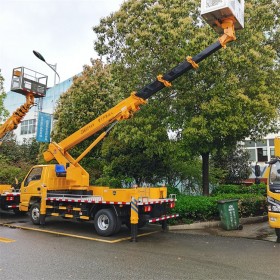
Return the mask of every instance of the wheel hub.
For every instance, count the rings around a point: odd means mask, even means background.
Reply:
[[[100,215],[98,218],[98,225],[99,229],[103,230],[107,230],[109,226],[109,219],[106,215],[102,214],[104,215]]]

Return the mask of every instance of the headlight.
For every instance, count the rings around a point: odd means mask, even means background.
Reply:
[[[275,206],[277,205],[272,205],[271,208],[271,212],[279,212],[280,214],[280,205]]]
[[[267,197],[268,207],[268,211],[272,212],[276,212],[280,213],[280,201],[274,199],[270,197]]]

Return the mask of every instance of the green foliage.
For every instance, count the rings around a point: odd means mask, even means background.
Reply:
[[[178,196],[177,200],[176,205],[173,211],[180,214],[180,220],[187,222],[187,221],[191,222],[196,221],[204,221],[208,220],[217,219],[218,217],[217,199],[213,197],[197,196]]]
[[[118,178],[116,177],[111,176],[111,172],[106,172],[106,168],[104,168],[103,171],[103,173],[100,178],[95,181],[95,185],[105,186],[109,186],[112,188],[128,188],[135,184],[135,180],[132,178],[126,177],[122,175],[121,174]]]
[[[249,177],[251,172],[250,168],[248,164],[249,160],[249,152],[240,146],[238,144],[236,147],[232,147],[228,148],[220,149],[213,154],[211,158],[211,161],[214,167],[223,171],[222,176],[219,181],[221,183],[232,184],[236,184],[240,183]]]
[[[279,5],[276,1],[268,2],[248,0],[246,4],[246,29],[239,32],[237,42],[230,44],[228,48],[208,58],[206,62],[201,63],[199,70],[191,72],[174,82],[171,90],[166,89],[154,96],[133,119],[115,127],[108,138],[85,158],[81,164],[89,171],[91,179],[100,183],[108,182],[113,185],[128,185],[134,182],[152,184],[161,180],[175,185],[179,183],[188,190],[201,185],[201,175],[197,172],[201,164],[198,155],[211,155],[222,147],[231,147],[247,136],[256,137],[272,130],[271,121],[276,117],[279,100],[278,88],[279,82],[279,66],[277,58],[277,45],[271,42],[273,38],[277,39],[279,32]],[[70,90],[61,97],[56,113],[57,121],[53,138],[57,143],[99,116],[129,94],[133,90],[139,90],[143,85],[152,81],[159,74],[165,72],[185,59],[186,55],[196,54],[216,40],[216,35],[199,16],[200,0],[185,1],[181,0],[129,0],[124,2],[119,11],[101,20],[99,25],[93,28],[97,37],[95,48],[101,58],[106,58],[110,65],[105,65],[99,60],[93,61],[91,66],[85,66],[82,75],[76,78]],[[69,151],[76,158],[93,141],[92,137]],[[170,141],[166,133],[171,130],[177,132],[176,140]],[[213,178],[221,171],[216,168],[213,173]]]
[[[188,150],[184,149],[180,142],[175,140],[171,140],[166,147],[166,155],[164,159],[165,163],[169,168],[165,172],[165,177],[164,177],[166,184],[170,185],[175,186],[183,193],[187,194],[196,193],[201,193],[201,160],[197,157],[191,156]]]
[[[14,166],[11,164],[4,158],[0,155],[0,180],[1,184],[12,184],[15,182],[15,178],[23,179],[24,175],[22,172],[21,167],[18,167]]]
[[[38,156],[39,152],[39,143],[37,143],[35,139],[29,141],[25,141],[22,145],[18,145],[14,140],[10,141],[4,141],[0,147],[0,184],[14,184],[16,177],[19,181],[19,182],[23,180],[30,168],[37,163]]]
[[[248,197],[242,197],[240,202],[239,213],[240,217],[259,216],[267,214],[267,208],[266,197],[265,197],[261,195],[252,195],[251,198],[248,194]]]
[[[2,75],[1,74],[1,68],[0,70],[0,123],[1,125],[1,121],[2,117],[6,117],[8,116],[8,112],[4,107],[4,100],[6,96],[6,92],[5,94],[3,86],[4,79]]]
[[[169,198],[170,194],[176,194],[176,196],[180,196],[181,194],[181,193],[177,187],[171,186],[168,185],[167,188],[167,195]]]
[[[166,111],[161,117],[170,129],[182,132],[178,137],[185,145],[185,149],[196,155],[212,154],[216,149],[235,146],[236,142],[248,137],[259,137],[277,129],[274,121],[277,117],[277,113],[280,95],[278,94],[279,78],[279,45],[275,44],[274,40],[279,40],[279,22],[280,14],[279,1],[263,1],[247,0],[246,4],[245,21],[245,29],[237,33],[238,40],[200,64],[199,71],[191,72],[174,82],[169,95],[165,90],[155,96],[154,99],[166,98],[161,101],[161,107]],[[97,37],[95,44],[95,50],[112,64],[119,80],[122,81],[124,90],[131,88],[140,89],[139,85],[149,82],[160,73],[164,73],[171,65],[175,65],[185,59],[186,55],[193,55],[199,52],[216,40],[216,35],[210,27],[205,25],[199,14],[200,0],[189,1],[177,0],[129,0],[124,2],[119,11],[102,20],[98,26],[94,27]],[[206,164],[204,174],[208,176],[208,168]]]
[[[266,196],[266,185],[262,183],[260,184],[254,184],[249,186],[241,185],[221,185],[217,187],[212,191],[211,195],[214,196],[225,194],[253,194]]]

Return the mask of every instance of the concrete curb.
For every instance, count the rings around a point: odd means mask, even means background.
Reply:
[[[220,227],[220,221],[208,221],[206,222],[199,222],[191,224],[187,224],[179,225],[169,226],[169,230],[175,230],[173,231],[180,230],[196,230],[210,228],[216,227]],[[248,224],[259,223],[264,222],[268,220],[268,217],[266,216],[256,216],[258,217],[254,217],[242,218],[239,220],[241,225]]]

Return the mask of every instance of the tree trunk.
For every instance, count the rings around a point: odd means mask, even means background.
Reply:
[[[203,195],[205,196],[209,196],[209,157],[210,153],[208,152],[202,154],[202,181]]]

